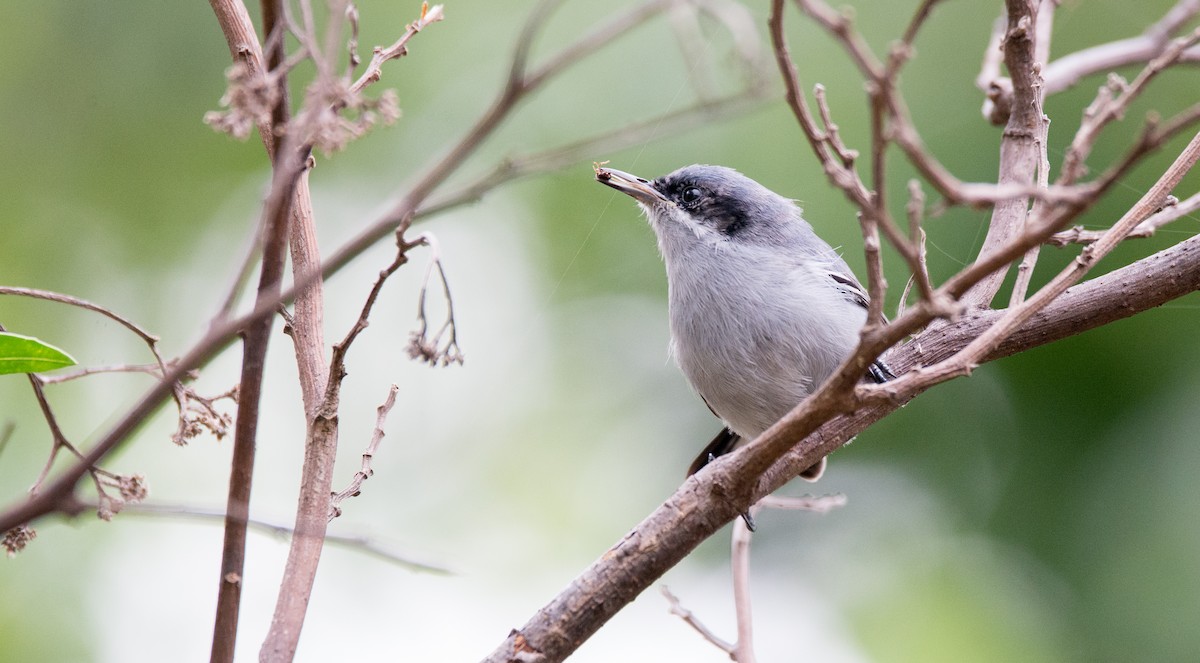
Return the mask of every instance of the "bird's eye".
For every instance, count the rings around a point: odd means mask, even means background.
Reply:
[[[694,187],[689,187],[683,191],[681,197],[682,201],[686,204],[696,203],[703,195],[701,189]]]

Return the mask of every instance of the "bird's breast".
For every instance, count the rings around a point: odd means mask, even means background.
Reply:
[[[790,410],[824,380],[853,348],[866,313],[845,300],[816,270],[799,265],[786,266],[740,261],[735,266],[710,255],[702,271],[693,265],[668,265],[671,331],[675,357],[687,379],[721,418],[743,437],[754,438]]]

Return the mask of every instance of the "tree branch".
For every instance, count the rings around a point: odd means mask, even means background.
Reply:
[[[1013,101],[1000,146],[998,184],[1003,185],[1028,186],[1034,183],[1039,162],[1039,138],[1047,132],[1042,125],[1049,121],[1043,116],[1041,85],[1036,57],[1037,0],[1006,0],[1007,28],[1003,41],[1004,60],[1011,77]],[[984,261],[1025,230],[1029,212],[1029,197],[1022,196],[999,202],[994,207],[987,234],[977,260]],[[973,307],[987,307],[1005,280],[1007,269],[1002,267],[991,272],[962,297],[963,303]]]
[[[398,552],[366,534],[327,534],[325,538],[326,543],[372,556],[387,562],[417,572],[447,575],[452,572],[447,568],[414,559]],[[203,508],[187,505],[144,503],[127,505],[121,512],[126,515],[187,520],[214,523],[223,523],[225,516],[224,510]],[[294,536],[296,532],[292,526],[259,518],[251,517],[248,521],[249,529],[281,538]]]

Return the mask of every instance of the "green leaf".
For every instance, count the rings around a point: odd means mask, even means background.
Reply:
[[[74,365],[78,363],[69,354],[36,338],[0,331],[0,374],[31,373],[47,371]]]

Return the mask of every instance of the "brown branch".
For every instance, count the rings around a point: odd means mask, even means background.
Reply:
[[[1006,123],[1011,112],[1011,103],[1012,87],[1009,79],[1001,75],[1001,65],[1003,61],[1003,41],[1006,33],[1007,23],[1005,15],[1001,15],[994,21],[988,43],[984,51],[980,71],[975,80],[976,87],[986,94],[982,110],[984,118],[994,125],[1002,125]]]
[[[1038,61],[1046,65],[1042,67],[1044,95],[1052,95],[1070,88],[1089,75],[1112,71],[1120,67],[1148,62],[1163,52],[1172,36],[1177,31],[1200,11],[1200,3],[1196,0],[1180,0],[1163,18],[1146,29],[1141,36],[1116,41],[1080,50],[1047,63],[1047,58],[1039,54]],[[988,95],[984,107],[984,116],[995,125],[1002,125],[1008,120],[1012,105],[1012,80],[999,74],[1000,51],[998,38],[1003,32],[996,32],[985,54],[984,61],[976,85]],[[1200,61],[1200,46],[1184,49],[1178,59],[1182,62]],[[1003,17],[998,23],[1002,31]]]
[[[394,406],[399,387],[393,383],[389,389],[388,395],[384,403],[377,408],[377,418],[370,442],[362,454],[362,460],[360,469],[346,488],[333,495],[330,501],[329,521],[342,515],[340,503],[349,497],[359,496],[362,484],[373,475],[372,461],[385,434],[383,429],[388,415]]]
[[[784,510],[795,510],[806,511],[819,514],[824,514],[845,506],[849,502],[844,494],[828,494],[826,495],[814,496],[808,495],[799,497],[768,495],[761,499],[758,503],[760,507]]]
[[[753,643],[752,603],[749,592],[750,574],[750,555],[751,541],[753,534],[744,517],[734,521],[731,537],[731,573],[733,580],[733,590],[737,629],[737,642],[732,657],[737,663],[754,663],[756,659]],[[755,515],[756,509],[752,506],[749,513]]]
[[[751,87],[717,99],[699,102],[691,106],[561,146],[530,154],[506,158],[493,169],[469,184],[443,195],[434,196],[413,214],[413,221],[424,219],[461,205],[477,201],[494,189],[511,181],[537,174],[557,171],[595,156],[647,143],[652,140],[706,126],[762,106],[766,87]]]
[[[870,77],[868,83],[872,122],[872,190],[868,189],[854,167],[855,154],[842,144],[826,102],[823,87],[816,87],[815,94],[824,129],[818,128],[799,87],[798,74],[783,31],[782,2],[773,3],[769,26],[777,63],[787,91],[786,98],[808,142],[830,179],[859,209],[868,269],[868,289],[871,309],[867,318],[874,323],[883,320],[882,310],[886,282],[883,277],[878,234],[881,229],[915,275],[927,273],[916,237],[906,238],[891,216],[883,196],[884,161],[887,144],[894,139],[919,161],[935,171],[941,168],[920,145],[920,140],[905,111],[896,88],[896,79],[906,58],[904,46],[896,51],[885,69],[869,65],[877,60],[846,19],[831,19],[832,10],[820,0],[799,0],[800,7],[829,29],[856,61],[863,62],[864,74]],[[914,38],[934,2],[921,5],[906,34]],[[951,195],[961,198],[976,190],[955,181]],[[933,304],[939,315],[950,315],[955,311],[940,300]],[[922,294],[932,293],[932,289],[922,287]]]
[[[436,5],[431,8],[427,8],[418,19],[409,24],[405,32],[398,40],[388,47],[374,47],[372,58],[363,74],[350,86],[350,91],[355,93],[359,92],[369,84],[379,81],[381,77],[383,63],[407,55],[406,43],[421,30],[431,24],[444,19],[443,5]]]
[[[238,391],[239,397],[229,483],[217,606],[210,659],[214,663],[232,663],[236,644],[255,453],[265,359],[273,321],[272,317],[264,317],[242,331],[243,355]],[[272,154],[273,138],[268,139],[260,125],[260,133],[271,156],[273,171],[271,189],[263,208],[260,226],[263,230],[263,248],[256,302],[260,305],[279,297],[292,215],[300,209],[293,201],[298,192],[307,200],[307,190],[300,188],[307,152],[298,153],[291,135],[285,135]],[[285,59],[282,36],[282,0],[262,2],[264,30],[268,35],[277,35],[264,61],[251,62],[256,54],[252,51],[243,54],[243,65],[265,72],[277,69]],[[287,73],[281,71],[274,79],[277,91],[269,125],[272,138],[288,123]],[[230,48],[234,51],[233,33],[254,33],[243,6],[235,15],[242,25],[229,27],[226,33]],[[212,0],[215,10],[219,0]]]
[[[981,364],[1003,358],[1138,314],[1200,289],[1200,236],[1195,236],[1163,251],[1070,288],[1014,331],[980,360]],[[814,449],[836,448],[903,405],[908,400],[888,401],[863,407],[854,413],[833,419],[789,453],[763,476],[756,494],[768,494],[815,462]],[[1005,314],[1006,310],[982,310],[927,330],[913,341],[890,353],[888,359],[894,370],[903,373],[942,362],[959,351],[990,328]]]
[[[447,575],[452,572],[444,567],[411,558],[392,549],[366,534],[326,534],[325,539],[326,543],[376,557],[389,563],[418,572]],[[213,523],[223,523],[225,515],[223,510],[202,508],[194,506],[146,503],[128,505],[121,513],[129,515],[189,520]],[[252,517],[248,521],[249,529],[277,537],[293,537],[296,532],[293,526]]]
[[[336,451],[336,397],[329,408],[327,385],[323,335],[323,310],[320,259],[308,190],[306,160],[312,144],[301,145],[295,152],[271,152],[272,145],[266,140],[276,171],[275,181],[294,190],[291,245],[297,309],[287,328],[294,341],[308,427],[297,530],[307,532],[315,527],[301,527],[318,509],[324,514],[321,501],[328,501],[328,486]],[[408,26],[406,33],[388,49],[377,48],[364,74],[349,87],[349,94],[339,94],[330,65],[319,53],[333,53],[341,30],[337,15],[327,28],[325,48],[317,47],[311,8],[301,2],[303,26],[292,19],[284,2],[270,2],[263,5],[265,29],[268,34],[268,63],[264,69],[259,61],[253,65],[271,72],[284,93],[279,94],[271,116],[272,136],[288,126],[287,141],[296,135],[307,141],[320,141],[327,150],[336,148],[344,139],[340,132],[348,131],[361,133],[362,126],[350,126],[335,119],[338,112],[355,102],[363,88],[380,77],[382,62],[405,55],[407,41],[429,23],[442,19],[441,7],[423,8],[421,17]],[[319,556],[321,537],[311,538],[307,535],[294,538],[275,616],[264,651],[280,649],[275,638],[282,632],[297,636]],[[291,63],[284,58],[282,32],[286,23],[315,60],[319,75],[309,90],[309,101],[294,122],[288,115],[285,74]],[[236,617],[233,624],[219,624],[214,639],[214,660],[230,660]],[[235,30],[253,32],[244,10],[235,17],[243,22]],[[344,12],[353,33],[357,34],[357,16],[352,12]],[[224,573],[225,579],[239,575]],[[289,649],[294,652],[294,638]],[[244,532],[239,541],[244,545]]]
[[[1053,19],[1058,0],[1040,0],[1037,16],[1035,35],[1035,62],[1044,65],[1049,58]],[[1026,251],[1018,265],[1010,298],[1009,306],[1013,307],[1024,301],[1037,261],[1041,245],[1035,245]],[[1038,134],[1036,138],[1038,156],[1036,186],[1043,190],[1049,187],[1050,165],[1048,154],[1049,119],[1045,117],[1037,125]],[[1034,218],[1041,218],[1045,216],[1046,201],[1038,197],[1034,202],[1030,215]]]
[[[258,303],[254,310],[244,316],[216,325],[197,342],[188,353],[170,365],[162,380],[157,382],[104,433],[90,450],[85,453],[79,462],[72,465],[30,499],[10,507],[0,515],[0,530],[6,530],[52,512],[59,511],[59,505],[73,500],[72,495],[78,482],[88,470],[128,438],[140,424],[162,404],[164,400],[172,395],[175,383],[185,378],[189,371],[209,361],[232,343],[240,329],[271,314],[279,302]],[[79,511],[64,511],[69,515]]]
[[[874,54],[860,34],[853,28],[852,15],[847,12],[836,11],[823,0],[794,0],[797,7],[812,18],[822,27],[833,35],[841,43],[845,46],[847,52],[862,74],[869,80],[878,80],[885,76],[884,66]]]
[[[266,353],[273,319],[265,316],[243,332],[243,355],[239,391],[240,397],[235,430],[218,601],[211,661],[232,661],[236,637],[245,554],[246,531],[254,462],[260,400]],[[264,210],[264,226],[267,230],[257,296],[259,305],[277,299],[281,288],[292,201],[298,174],[289,177],[284,169],[277,168],[273,191]],[[280,155],[287,154],[287,140],[284,140]]]
[[[829,180],[846,194],[849,199],[861,209],[870,208],[872,204],[872,195],[854,169],[853,164],[846,164],[839,156],[830,133],[819,128],[800,88],[798,71],[792,58],[783,30],[782,0],[774,0],[768,24],[777,64],[785,83],[786,93],[785,98],[814,154],[823,167]]]
[[[847,147],[841,137],[838,126],[834,121],[828,104],[825,86],[818,83],[813,87],[813,93],[821,120],[828,138],[828,142],[834,153],[842,163],[845,168],[852,169],[859,155],[857,151]]]
[[[142,339],[150,348],[153,354],[158,358],[157,345],[159,338],[127,318],[101,305],[69,295],[38,289],[18,287],[0,286],[0,295],[7,295],[27,297],[69,305],[98,313],[118,323]]]
[[[716,635],[693,613],[682,605],[681,601],[664,585],[659,588],[670,605],[670,612],[682,619],[708,642],[730,655],[731,659],[740,663],[747,663],[755,660],[752,632],[752,606],[749,594],[750,548],[753,532],[742,517],[735,520],[731,537],[731,568],[738,638],[736,644],[727,642]],[[750,507],[748,512],[752,519],[762,508],[772,508],[786,510],[800,510],[823,514],[845,505],[847,501],[843,494],[817,496],[789,497],[767,495]]]
[[[74,370],[58,372],[53,375],[43,375],[41,379],[42,385],[53,385],[99,374],[114,373],[140,373],[161,376],[161,370],[158,364],[116,364],[114,365],[87,366]]]
[[[332,254],[323,264],[322,273],[325,277],[343,267],[369,247],[389,234],[402,235],[411,224],[417,211],[435,189],[460,167],[515,109],[520,102],[534,93],[551,78],[621,35],[638,26],[670,5],[672,0],[649,0],[612,19],[549,58],[543,66],[531,73],[526,72],[528,49],[550,6],[558,4],[562,0],[549,0],[535,9],[520,38],[505,86],[476,122],[449,151],[426,170],[391,209]]]
[[[295,527],[297,534],[292,540],[271,626],[260,653],[264,660],[291,660],[294,656],[324,542],[328,520],[333,468],[336,458],[341,379],[345,374],[344,358],[351,342],[366,326],[369,312],[385,280],[406,261],[402,248],[393,264],[383,272],[370,293],[362,313],[345,340],[335,346],[328,367],[325,362],[323,345],[296,343],[296,356],[302,375],[307,372],[314,388],[321,387],[321,394],[305,394],[306,424],[305,449]],[[320,322],[323,309],[319,307],[305,311],[298,300],[295,319],[307,314],[314,334],[322,334]],[[297,281],[320,272],[316,262],[294,260]],[[306,254],[316,258],[315,233],[311,231],[301,240]],[[292,324],[292,336],[296,338],[298,325]]]
[[[915,247],[917,266],[910,279],[910,284],[915,282],[923,299],[927,301],[934,301],[935,294],[928,271],[926,259],[926,236],[923,226],[925,203],[925,197],[919,181],[914,179],[909,181],[909,200],[906,206],[906,212],[909,222],[909,240]],[[907,297],[907,286],[906,291],[901,297],[898,310],[903,311]]]
[[[108,522],[128,502],[140,501],[146,494],[144,479],[141,475],[120,475],[105,470],[93,464],[88,464],[86,470],[93,480],[98,496],[97,516]],[[60,452],[65,450],[81,460],[85,457],[68,439],[62,429],[46,395],[44,377],[30,372],[26,376],[31,386],[43,418],[51,434],[51,450],[41,472],[27,492],[32,496],[37,496],[49,474]],[[5,527],[4,546],[10,556],[14,555],[36,536],[36,532],[26,523],[13,527]],[[66,496],[56,508],[73,516],[87,508],[73,496]],[[10,421],[0,432],[0,452],[6,445],[15,427]],[[119,492],[115,496],[105,488],[116,488]],[[0,333],[8,330],[0,323]]]
[[[1147,238],[1152,236],[1161,228],[1179,219],[1190,216],[1200,209],[1200,194],[1194,194],[1183,201],[1169,200],[1164,207],[1140,223],[1126,235],[1126,238]],[[1072,244],[1089,244],[1099,240],[1106,234],[1108,230],[1087,230],[1082,226],[1076,226],[1069,230],[1056,233],[1046,242],[1059,248]]]
[[[1038,163],[1038,137],[1045,133],[1042,124],[1048,121],[1042,113],[1041,81],[1037,73],[1036,48],[1036,29],[1037,17],[1036,0],[1006,0],[1007,28],[1003,41],[1004,61],[1011,75],[1013,102],[1000,145],[998,183],[1002,185],[1029,186],[1035,181]],[[997,202],[977,261],[982,261],[1008,244],[1025,229],[1029,211],[1029,197],[1024,196]],[[976,307],[988,307],[1008,272],[1003,265],[980,280],[963,298],[964,303]]]
[[[677,616],[707,641],[728,654],[733,658],[736,646],[722,639],[714,633],[690,610],[683,606],[679,598],[671,592],[667,585],[661,585],[660,591],[668,602],[670,614]]]
[[[1070,88],[1089,75],[1111,71],[1121,67],[1150,61],[1162,52],[1173,35],[1200,11],[1200,0],[1180,0],[1165,16],[1137,37],[1112,42],[1077,51],[1050,62],[1043,72],[1047,94],[1053,94]],[[1200,48],[1188,48],[1179,57],[1179,61],[1192,62],[1200,60]]]
[[[1079,179],[1085,172],[1084,164],[1100,132],[1113,121],[1121,118],[1128,107],[1145,89],[1148,84],[1164,70],[1178,61],[1185,49],[1200,39],[1200,27],[1189,35],[1173,41],[1141,70],[1133,82],[1127,84],[1118,77],[1111,77],[1107,85],[1101,88],[1095,100],[1084,112],[1084,118],[1065,155],[1058,184],[1069,184]]]

